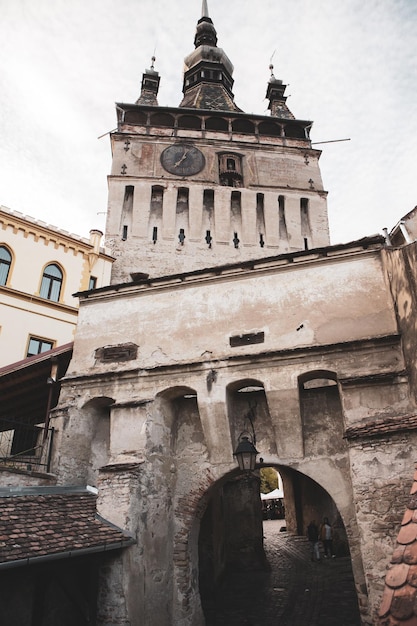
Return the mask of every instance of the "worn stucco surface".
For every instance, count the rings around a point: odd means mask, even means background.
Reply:
[[[210,499],[235,472],[233,452],[247,406],[256,406],[257,447],[264,464],[283,468],[290,494],[295,489],[294,474],[316,482],[336,506],[346,530],[363,622],[371,624],[382,590],[384,576],[408,484],[404,487],[413,459],[414,434],[405,432],[388,438],[344,439],[345,429],[409,415],[415,408],[398,333],[395,303],[381,256],[385,250],[355,248],[335,258],[308,255],[287,267],[279,264],[216,275],[184,275],[182,280],[127,285],[98,292],[82,301],[78,335],[74,355],[54,420],[57,433],[55,467],[59,482],[89,482],[100,487],[99,507],[104,516],[135,534],[139,540],[105,576],[102,624],[123,624],[134,615],[147,615],[150,624],[202,624],[198,577],[198,540],[200,523]],[[117,346],[117,355],[126,343],[138,347],[128,360],[105,361],[97,348]],[[264,332],[264,342],[231,347],[229,337]],[[299,531],[300,513],[289,506],[289,530]],[[314,510],[306,503],[303,520]],[[238,390],[254,388],[246,398]],[[157,601],[164,589],[165,602]]]

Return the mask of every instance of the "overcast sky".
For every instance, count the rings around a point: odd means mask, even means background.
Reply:
[[[235,103],[247,113],[268,114],[265,95],[272,55],[275,76],[287,84],[288,105],[296,118],[314,121],[311,137],[313,142],[350,138],[349,142],[322,144],[321,171],[327,192],[332,243],[345,242],[390,228],[417,204],[417,4],[416,0],[213,0],[208,0],[209,12],[217,31],[219,44],[234,64]],[[0,204],[86,237],[91,227],[104,229],[111,156],[108,136],[97,138],[116,127],[115,102],[133,103],[139,96],[142,73],[156,49],[156,67],[161,77],[159,104],[176,107],[181,100],[183,58],[192,51],[196,24],[201,14],[201,0],[4,0],[0,0]]]

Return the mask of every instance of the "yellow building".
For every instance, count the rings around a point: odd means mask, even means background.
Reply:
[[[100,245],[102,234],[99,230],[90,230],[90,239],[81,238],[0,205],[0,367],[72,341],[77,322],[78,308],[78,299],[71,295],[77,292],[103,286],[109,284],[113,259]]]

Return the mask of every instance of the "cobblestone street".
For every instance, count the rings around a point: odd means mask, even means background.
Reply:
[[[292,536],[280,531],[283,522],[279,520],[269,520],[264,523],[265,548],[271,571],[265,572],[237,573],[227,579],[219,590],[210,609],[206,610],[206,626],[360,626],[360,620],[349,557],[324,559],[319,563],[311,562],[309,542],[303,537]]]

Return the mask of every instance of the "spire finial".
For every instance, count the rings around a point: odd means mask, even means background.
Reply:
[[[202,18],[205,17],[209,17],[208,7],[207,0],[202,0]]]
[[[154,66],[156,59],[156,58],[154,54],[151,58],[151,69],[154,70]]]

